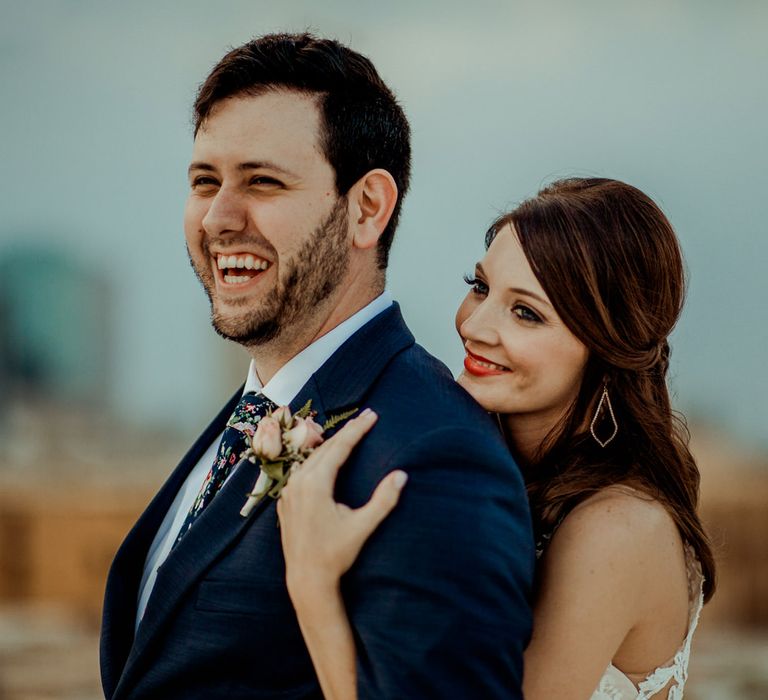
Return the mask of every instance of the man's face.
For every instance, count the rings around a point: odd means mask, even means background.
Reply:
[[[334,173],[319,147],[319,113],[313,98],[290,91],[272,91],[256,97],[246,96],[232,97],[217,104],[196,135],[189,173],[190,191],[185,210],[184,227],[190,261],[211,302],[213,327],[223,336],[247,345],[256,345],[274,339],[311,316],[314,306],[332,293],[340,284],[349,264],[349,251],[346,198],[337,196]]]

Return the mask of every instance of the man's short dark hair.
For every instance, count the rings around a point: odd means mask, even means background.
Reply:
[[[317,96],[321,122],[320,143],[326,158],[335,172],[336,188],[339,195],[346,195],[353,184],[371,169],[382,168],[391,174],[398,188],[398,201],[378,244],[378,264],[380,269],[386,268],[390,248],[398,222],[402,201],[408,189],[410,174],[410,128],[403,111],[369,59],[334,40],[318,38],[308,33],[296,34],[270,34],[255,39],[227,53],[214,68],[200,88],[194,106],[194,129],[196,134],[219,101],[238,95],[259,95],[270,89],[286,89]]]

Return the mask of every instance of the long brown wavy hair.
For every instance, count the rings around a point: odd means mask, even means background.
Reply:
[[[667,340],[680,315],[685,295],[685,269],[677,238],[667,218],[651,199],[634,187],[613,179],[575,178],[556,181],[494,222],[486,234],[486,247],[507,224],[516,230],[529,264],[563,322],[590,351],[580,391],[564,418],[548,435],[532,462],[523,466],[537,535],[547,536],[578,503],[609,485],[622,484],[633,486],[662,503],[676,523],[682,538],[695,549],[705,578],[705,600],[709,600],[715,589],[715,564],[709,541],[697,514],[700,474],[688,447],[689,435],[683,419],[672,410],[666,379],[670,350]],[[605,387],[608,391],[618,429],[617,436],[602,448],[588,430]],[[593,428],[603,442],[613,433],[613,420],[604,402]]]

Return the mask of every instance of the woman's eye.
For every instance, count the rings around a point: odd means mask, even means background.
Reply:
[[[518,316],[521,320],[536,323],[541,323],[543,319],[528,307],[521,304],[517,304],[512,309],[513,313]]]
[[[475,277],[472,277],[468,275],[464,275],[463,279],[466,283],[472,287],[472,292],[479,295],[486,296],[488,293],[488,286],[483,282]]]

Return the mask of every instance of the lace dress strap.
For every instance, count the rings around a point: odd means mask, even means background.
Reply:
[[[669,664],[659,667],[645,679],[638,684],[638,694],[636,700],[648,700],[668,686],[670,682],[674,680],[674,684],[669,689],[667,700],[682,700],[684,688],[688,675],[688,669],[692,639],[697,626],[704,602],[703,597],[703,585],[704,581],[700,564],[691,545],[685,544],[685,553],[689,574],[689,588],[692,603],[689,620],[689,627],[685,640]]]
[[[612,664],[608,666],[590,700],[648,700],[669,687],[668,700],[682,700],[684,688],[687,678],[692,638],[696,629],[703,604],[703,584],[704,580],[698,560],[692,547],[686,544],[685,549],[686,563],[688,570],[689,600],[689,621],[687,635],[673,658],[640,680],[635,680]]]

